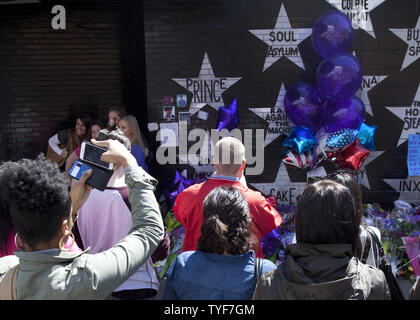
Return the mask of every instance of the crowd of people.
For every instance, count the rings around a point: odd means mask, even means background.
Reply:
[[[74,128],[61,130],[49,139],[47,153],[33,160],[6,161],[0,167],[0,299],[102,299],[125,300],[156,299],[160,290],[163,299],[178,300],[200,299],[211,300],[330,300],[391,300],[390,288],[384,273],[379,267],[380,262],[379,249],[371,237],[381,237],[378,229],[362,225],[362,195],[357,181],[349,174],[340,172],[308,185],[299,197],[295,215],[296,235],[294,243],[286,246],[286,261],[278,266],[265,259],[261,247],[261,238],[282,224],[282,216],[261,193],[248,188],[244,174],[246,164],[245,149],[241,141],[232,137],[223,138],[215,144],[213,163],[216,172],[205,182],[193,185],[179,194],[173,206],[174,216],[185,228],[183,252],[173,260],[162,285],[157,276],[153,264],[167,258],[171,248],[170,242],[155,192],[158,181],[148,173],[148,164],[154,156],[135,118],[117,107],[107,111],[107,122],[78,115]],[[104,191],[94,189],[86,183],[93,171],[87,170],[78,181],[70,177],[69,171],[80,156],[80,146],[84,140],[105,149],[100,160],[114,164],[112,175]],[[420,299],[420,291],[415,283],[409,294],[410,299]]]

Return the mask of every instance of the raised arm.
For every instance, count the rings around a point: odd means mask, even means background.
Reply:
[[[154,195],[154,191],[157,181],[140,167],[138,167],[135,158],[118,141],[112,140],[103,141],[99,142],[92,140],[96,145],[105,147],[109,150],[102,155],[102,160],[122,165],[125,169],[125,180],[129,190],[129,198],[133,220],[133,226],[128,235],[110,249],[100,253],[92,255],[86,255],[86,267],[93,272],[86,284],[88,290],[97,298],[104,299],[117,287],[132,275],[153,253],[162,239],[164,234],[164,227],[160,212],[158,203]]]

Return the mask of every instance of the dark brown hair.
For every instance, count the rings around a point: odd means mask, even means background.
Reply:
[[[197,244],[197,250],[211,253],[229,255],[236,255],[246,253],[255,243],[255,239],[252,230],[252,223],[250,218],[248,204],[244,197],[237,188],[231,187],[217,187],[210,192],[206,197],[203,204],[203,210],[204,220],[201,229],[201,235]]]
[[[296,211],[296,237],[298,242],[313,244],[351,244],[353,254],[357,254],[357,249],[360,242],[359,234],[360,218],[358,213],[351,193],[348,188],[338,183],[331,180],[322,180],[310,185],[303,191],[298,201]]]

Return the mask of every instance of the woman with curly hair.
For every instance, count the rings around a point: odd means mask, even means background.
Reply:
[[[176,299],[187,300],[191,299],[220,300],[240,300],[252,298],[256,282],[255,271],[256,258],[254,253],[251,249],[255,240],[251,231],[252,225],[247,202],[239,190],[233,187],[217,187],[210,192],[204,200],[203,209],[204,220],[201,229],[201,234],[197,246],[197,251],[186,251],[179,255],[174,261],[169,269],[163,299]],[[267,260],[262,260],[262,273],[276,269],[275,265]]]
[[[7,202],[16,234],[16,242],[21,249],[15,251],[15,255],[0,258],[0,299],[52,299],[56,300],[93,299],[107,299],[115,289],[124,282],[149,259],[162,239],[164,232],[163,223],[154,192],[157,181],[138,166],[135,159],[123,144],[115,140],[97,141],[91,140],[95,144],[108,150],[102,154],[102,160],[124,168],[124,176],[129,192],[133,225],[128,234],[110,249],[92,255],[88,251],[72,252],[64,249],[64,244],[72,235],[71,231],[79,209],[90,195],[91,187],[85,184],[91,172],[86,171],[79,181],[74,180],[69,195],[67,179],[64,173],[59,171],[56,165],[42,158],[34,160],[24,159],[17,162],[10,162],[0,166],[0,200]]]

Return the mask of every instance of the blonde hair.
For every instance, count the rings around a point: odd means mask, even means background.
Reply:
[[[133,144],[137,143],[142,149],[146,158],[147,158],[149,154],[149,150],[146,148],[142,138],[138,123],[136,119],[133,115],[126,115],[122,117],[121,116],[120,121],[122,120],[126,121],[132,132],[133,136],[129,138],[131,143]]]

